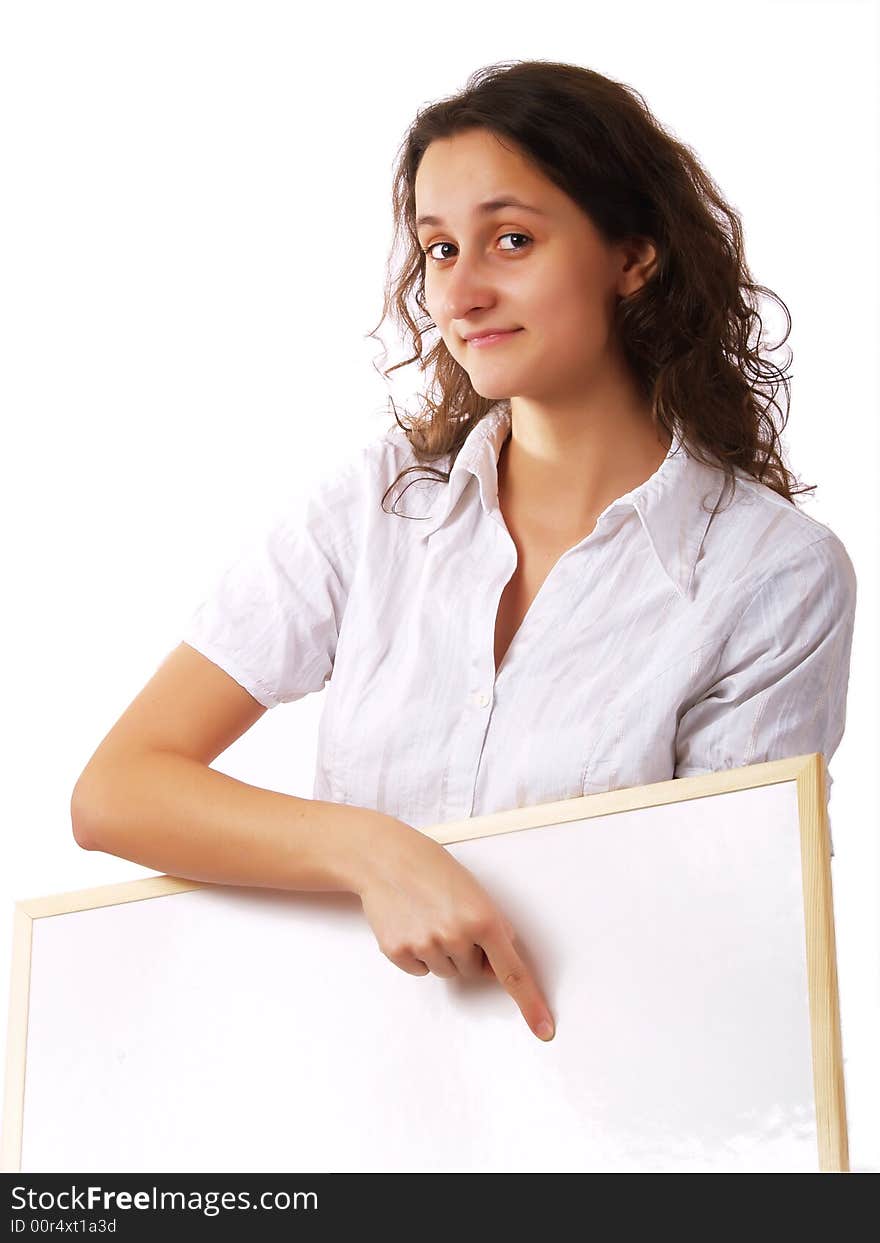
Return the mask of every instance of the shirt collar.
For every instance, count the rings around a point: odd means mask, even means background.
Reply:
[[[719,498],[724,480],[721,468],[710,467],[689,455],[676,430],[666,458],[647,480],[609,504],[597,520],[597,527],[617,512],[633,507],[638,515],[644,532],[664,573],[680,595],[691,599],[695,569],[712,516],[711,509]],[[492,407],[468,434],[453,464],[448,481],[438,499],[434,512],[420,523],[419,535],[426,540],[448,520],[472,478],[476,477],[482,509],[490,519],[501,521],[497,498],[497,461],[510,427],[510,404],[506,399]]]

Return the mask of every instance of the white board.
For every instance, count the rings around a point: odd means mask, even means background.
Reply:
[[[164,877],[19,904],[4,1117],[4,1168],[33,1172],[664,1171],[810,1171],[848,1168],[822,756],[811,756],[482,817],[430,830],[482,883],[511,922],[557,1023],[553,1041],[540,1042],[498,982],[408,976],[382,955],[356,895],[209,886]]]

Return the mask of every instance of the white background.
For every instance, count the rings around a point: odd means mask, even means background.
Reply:
[[[418,108],[462,88],[470,72],[496,61],[538,58],[579,63],[637,88],[660,121],[694,149],[742,219],[753,278],[782,296],[792,316],[792,405],[783,445],[797,479],[820,486],[802,506],[841,537],[855,565],[859,589],[846,734],[832,762],[833,877],[852,1168],[880,1170],[877,1050],[880,1046],[878,735],[878,275],[878,5],[870,0],[765,0],[737,5],[519,3],[321,7],[254,2],[47,3],[29,0],[0,9],[0,397],[3,414],[3,597],[5,815],[0,862],[0,997],[7,997],[14,901],[148,875],[139,865],[76,847],[68,802],[75,780],[104,735],[179,639],[182,623],[242,541],[282,505],[301,504],[314,476],[391,424],[388,395],[413,407],[423,379],[413,366],[384,381],[378,370],[407,356],[390,320],[375,341],[391,228],[391,171],[399,145]],[[234,777],[309,798],[321,695],[270,712],[215,763]],[[785,327],[781,312],[769,301],[762,308],[771,344]]]

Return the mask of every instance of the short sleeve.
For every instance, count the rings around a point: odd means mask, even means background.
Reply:
[[[336,646],[355,566],[357,517],[367,469],[366,450],[362,450],[332,471],[315,487],[297,516],[282,509],[270,520],[266,530],[249,539],[184,625],[181,639],[219,666],[267,709],[321,690],[332,673]]]
[[[677,725],[675,777],[684,777],[817,752],[825,757],[828,794],[833,780],[827,767],[844,733],[856,596],[856,575],[842,542],[832,533],[799,550],[765,576],[721,650],[712,685],[681,716]]]

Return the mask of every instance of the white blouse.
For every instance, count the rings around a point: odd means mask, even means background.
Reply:
[[[829,762],[843,735],[856,597],[856,575],[842,541],[826,527],[739,469],[735,499],[710,520],[724,474],[695,460],[675,435],[666,458],[650,478],[606,507],[591,533],[563,554],[544,581],[496,673],[493,631],[500,597],[518,558],[497,501],[497,460],[510,426],[510,401],[502,401],[470,431],[447,482],[413,471],[380,503],[401,468],[418,460],[397,424],[322,477],[297,520],[282,512],[260,538],[251,539],[188,620],[182,637],[269,708],[327,688],[320,725],[313,798],[378,809],[415,827],[819,751]]]

